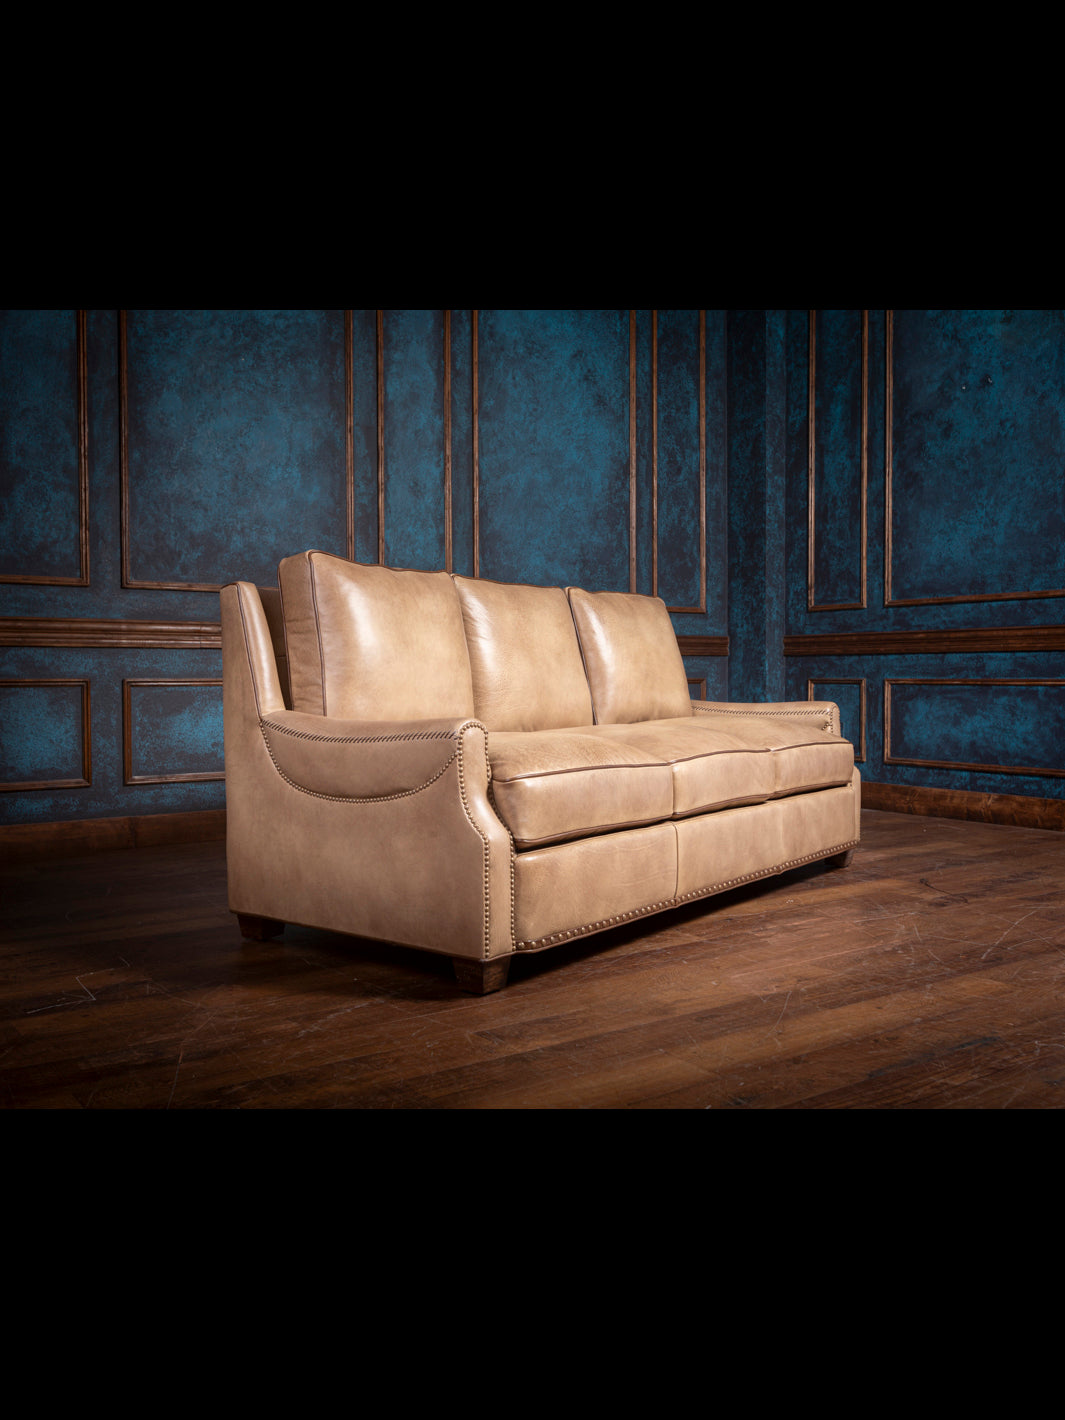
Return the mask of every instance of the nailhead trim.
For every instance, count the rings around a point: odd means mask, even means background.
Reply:
[[[789,719],[803,717],[810,718],[823,717],[819,728],[829,732],[833,731],[833,725],[831,715],[824,719],[822,711],[803,709],[789,710],[785,712],[768,710],[762,711],[719,709],[715,707],[701,708],[697,702],[692,702],[695,707],[694,713],[705,715],[722,715],[753,718]]]
[[[831,857],[859,846],[859,839],[824,850],[803,856],[766,870],[741,876],[658,903],[562,932],[551,934],[536,940],[516,942],[516,950],[534,950],[557,944],[677,906],[699,898],[712,895],[749,882],[776,875],[805,863]]]
[[[675,905],[675,900],[668,900],[648,905],[642,908],[587,924],[583,926],[529,941],[517,941],[515,950],[532,950],[558,944],[615,925],[619,925],[629,921],[667,909]]]
[[[490,941],[491,908],[489,887],[490,875],[490,843],[487,835],[476,822],[471,811],[466,786],[461,734],[469,726],[464,724],[459,736],[459,743],[457,751],[460,800],[468,821],[482,841],[482,858],[483,866],[482,889],[483,925],[482,958],[487,959]],[[487,763],[487,744],[485,738],[485,751]]]
[[[802,716],[813,716],[824,713],[816,709],[801,708],[782,710],[743,710],[733,709],[726,705],[720,708],[715,706],[693,701],[694,713],[705,714],[734,715],[744,717],[759,717],[779,719],[795,718]]]
[[[457,740],[457,734],[453,731],[418,732],[385,736],[324,736],[312,731],[299,730],[265,719],[259,723],[271,730],[297,739],[314,741],[323,744],[376,744],[444,740]]]
[[[857,847],[859,840],[853,841],[787,861],[778,867],[746,875],[706,888],[692,891],[677,898],[676,902],[680,904],[709,895],[765,877],[775,875],[806,863],[830,857]]]
[[[516,853],[514,836],[500,813],[495,799],[491,766],[488,761],[488,796],[490,804],[507,835],[510,846],[509,872],[510,876],[510,943],[511,951],[516,950],[515,867]],[[488,760],[486,736],[486,761]],[[487,877],[485,890],[487,895]],[[486,940],[486,958],[488,944]]]

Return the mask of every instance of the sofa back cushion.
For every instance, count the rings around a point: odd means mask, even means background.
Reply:
[[[584,659],[596,723],[630,723],[692,714],[689,687],[677,640],[666,606],[660,598],[628,593],[590,592],[570,587],[568,593]]]
[[[293,710],[342,718],[382,720],[470,716],[473,712],[472,682],[459,600],[452,578],[445,572],[423,572],[356,563],[313,550],[281,561],[279,573]]]
[[[567,595],[561,588],[513,585],[456,576],[454,580],[460,601],[471,667],[475,715],[492,731],[542,730],[592,725],[593,719],[590,695]]]

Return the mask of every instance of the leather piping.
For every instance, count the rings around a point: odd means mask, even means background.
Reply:
[[[297,739],[310,740],[324,744],[350,743],[355,744],[372,744],[443,740],[457,740],[465,724],[458,731],[448,730],[373,736],[327,736],[304,730],[299,730],[274,722],[267,717],[261,717],[261,723],[271,730]]]
[[[653,768],[670,768],[675,765],[727,754],[775,754],[808,747],[818,747],[818,741],[774,747],[734,748],[702,752],[673,759],[634,764],[624,764],[608,763],[551,770],[534,770],[505,777],[496,775],[496,782],[505,784],[530,779],[551,777],[565,774],[590,773],[615,770]]]
[[[257,715],[261,721],[261,708],[257,681],[250,653],[250,642],[244,608],[244,598],[242,588],[237,584],[238,609],[240,613],[246,659],[248,664],[249,676],[255,700]]]
[[[825,789],[846,787],[850,780],[833,780],[814,785],[806,785],[801,788],[777,791],[768,794],[739,797],[710,804],[703,804],[665,816],[652,816],[644,819],[601,825],[589,825],[536,839],[518,837],[512,834],[518,852],[576,841],[610,832],[623,831],[665,822],[681,821],[729,809],[766,803],[809,792],[818,792]]]
[[[660,822],[671,822],[674,815],[662,818],[655,816],[638,820],[618,822],[601,825],[587,825],[564,831],[557,835],[551,835],[538,839],[519,838],[513,835],[515,844],[519,851],[533,850],[537,848],[558,845],[610,833],[651,826]]]
[[[593,718],[593,725],[599,724],[598,711],[592,687],[592,682],[588,670],[583,643],[573,610],[571,594],[571,588],[567,586],[565,592],[574,632],[577,642],[587,685],[589,690],[589,698],[591,703]]]
[[[313,554],[308,554],[308,564],[310,576],[312,603],[314,611],[315,626],[319,652],[320,678],[322,697],[322,715],[327,717],[328,711],[324,662],[324,648],[322,640],[321,621],[317,600],[315,570],[313,558]]]
[[[454,731],[439,731],[398,735],[366,736],[320,736],[308,731],[300,731],[279,725],[260,715],[258,724],[266,749],[278,775],[288,784],[299,792],[318,798],[336,802],[367,804],[390,802],[419,793],[439,780],[460,755],[462,734],[469,728],[485,729],[479,721],[467,720]],[[334,795],[307,788],[291,778],[279,765],[273,753],[267,730],[288,734],[294,738],[315,741],[325,744],[378,744],[451,739],[455,744],[455,750],[442,767],[418,786],[389,795],[374,796]],[[480,834],[471,816],[466,799],[460,764],[460,784],[463,804],[467,817]]]
[[[291,671],[291,661],[289,653],[288,628],[288,623],[285,611],[283,590],[279,573],[278,578],[278,590],[281,609],[281,620],[284,643],[284,652],[288,674],[288,694],[286,698],[283,691],[282,696],[287,708],[293,709],[293,691]]]
[[[323,800],[359,804],[370,804],[385,803],[412,796],[423,791],[441,778],[455,761],[459,753],[458,745],[442,767],[423,783],[413,788],[388,795],[368,796],[329,794],[309,788],[292,779],[279,765],[274,755],[267,731],[267,723],[260,718],[259,726],[268,754],[280,778],[291,787],[301,793]],[[333,743],[368,743],[373,741],[346,741],[337,738]]]
[[[694,713],[705,715],[725,715],[741,717],[774,719],[783,720],[798,718],[812,718],[819,715],[823,717],[821,728],[827,732],[833,732],[833,728],[831,716],[825,716],[823,711],[802,709],[783,711],[725,710],[707,706],[703,703],[693,700]]]

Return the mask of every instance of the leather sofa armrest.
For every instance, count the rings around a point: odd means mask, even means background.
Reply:
[[[229,584],[221,594],[229,905],[234,912],[412,945],[458,957],[484,961],[513,952],[513,842],[491,805],[487,729],[473,718],[372,722],[293,712],[284,705],[266,621],[257,590],[249,584]]]
[[[259,716],[285,707],[271,632],[257,586],[247,582],[233,582],[224,587],[221,593],[222,630],[224,675],[232,702],[238,683],[240,688],[239,698],[242,708],[253,708]]]
[[[727,703],[692,700],[693,714],[737,716],[751,716],[776,719],[795,719],[811,724],[815,727],[841,737],[841,721],[838,706],[832,702],[819,701]]]
[[[275,710],[261,717],[260,729],[275,770],[291,785],[315,796],[338,800],[379,801],[417,793],[439,779],[459,754],[466,730],[486,732],[480,722],[470,719],[444,719],[385,722],[340,719],[286,710]]]

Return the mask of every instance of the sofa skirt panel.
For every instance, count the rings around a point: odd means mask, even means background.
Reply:
[[[678,847],[677,900],[682,902],[722,891],[760,877],[782,872],[810,861],[852,848],[859,839],[858,816],[860,781],[856,770],[851,784],[776,800],[758,805],[677,821]]]
[[[598,931],[670,906],[675,898],[677,875],[677,838],[672,821],[518,853],[514,860],[515,945],[518,950],[535,950],[575,937]]]
[[[860,776],[856,769],[849,784],[799,795],[518,853],[514,865],[514,917],[516,950],[534,951],[599,931],[851,849],[860,838]]]

